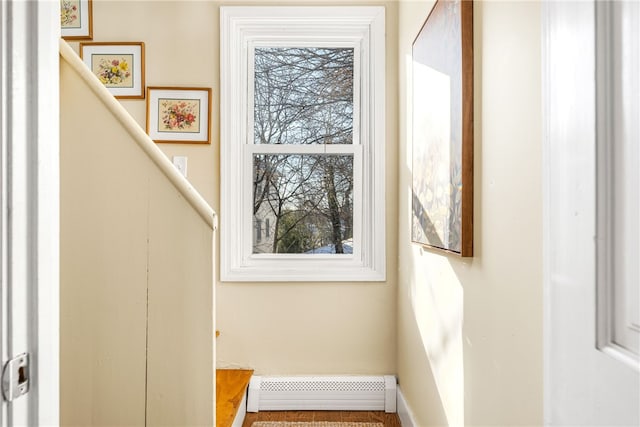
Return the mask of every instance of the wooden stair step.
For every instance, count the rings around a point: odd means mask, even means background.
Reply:
[[[231,427],[247,389],[250,380],[254,370],[228,369],[216,369],[216,427]]]

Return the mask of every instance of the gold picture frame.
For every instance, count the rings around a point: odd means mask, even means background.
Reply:
[[[92,0],[60,0],[60,8],[61,36],[66,40],[91,40],[93,23],[92,14]]]
[[[212,90],[208,88],[161,87],[147,87],[147,109],[146,130],[150,137],[157,143],[176,143],[209,144],[211,123],[210,119]]]
[[[93,73],[117,99],[145,99],[145,47],[143,42],[89,42],[80,44],[80,57]]]

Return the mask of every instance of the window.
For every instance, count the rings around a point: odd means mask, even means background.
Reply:
[[[262,221],[259,219],[255,219],[255,225],[256,233],[254,247],[255,248],[259,245],[258,244],[262,242]],[[255,253],[255,249],[254,248],[254,251]]]
[[[221,7],[221,130],[222,152],[221,279],[229,281],[362,281],[385,280],[384,207],[384,7]]]

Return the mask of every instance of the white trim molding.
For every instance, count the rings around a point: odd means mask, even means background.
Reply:
[[[29,353],[28,392],[9,403],[3,399],[0,405],[0,418],[3,426],[24,425],[59,425],[59,136],[59,68],[57,42],[60,36],[59,3],[51,0],[39,1],[3,1],[0,5],[0,121],[1,146],[0,151],[0,184],[2,188],[0,202],[0,232],[2,243],[0,250],[1,301],[0,312],[2,364],[22,353]]]
[[[385,7],[273,7],[229,6],[220,8],[221,72],[221,281],[382,281],[386,280],[385,229],[385,74]],[[297,154],[336,154],[353,156],[353,254],[255,254],[253,248],[253,185],[252,178],[254,154],[275,154],[292,153],[292,144],[254,144],[252,100],[253,86],[253,56],[255,47],[344,47],[354,49],[354,105],[353,144],[338,144],[296,145]]]
[[[400,387],[398,385],[397,390],[397,414],[400,419],[400,423],[402,427],[417,427],[417,423],[414,416],[412,411],[405,399]]]
[[[615,189],[624,184],[619,178],[619,171],[612,171],[611,154],[618,150],[611,136],[619,132],[615,119],[634,114],[633,106],[615,110],[618,87],[612,90],[611,83],[620,84],[623,79],[611,75],[620,59],[610,60],[609,54],[616,56],[624,43],[612,42],[618,31],[624,31],[621,25],[611,25],[609,13],[620,7],[638,7],[634,2],[600,2],[592,0],[577,2],[544,1],[542,11],[543,165],[543,247],[544,335],[544,425],[639,425],[640,377],[637,367],[622,357],[612,357],[610,342],[611,300],[610,283],[620,251],[611,254],[612,218],[617,207],[610,210],[606,205],[611,201],[611,179],[618,180]],[[638,101],[638,90],[627,89],[624,93]],[[632,213],[637,227],[637,209]],[[638,120],[624,120],[637,126]],[[598,285],[607,284],[598,294]],[[628,13],[622,13],[625,20],[632,16]],[[637,26],[633,31],[637,41]],[[625,196],[624,202],[633,198]]]
[[[639,230],[638,221],[639,187],[638,168],[640,164],[638,145],[640,134],[638,121],[640,104],[639,86],[640,36],[640,6],[634,2],[596,2],[596,66],[597,132],[596,139],[597,161],[596,167],[597,223],[596,241],[597,251],[597,343],[599,349],[625,363],[636,370],[640,370],[640,347],[638,343],[640,331],[638,286]]]

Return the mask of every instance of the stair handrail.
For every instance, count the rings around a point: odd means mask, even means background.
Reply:
[[[87,84],[94,93],[100,99],[127,131],[133,139],[158,167],[180,193],[213,230],[217,230],[217,215],[213,209],[192,185],[174,166],[149,136],[131,116],[128,112],[88,68],[81,59],[65,40],[60,39],[60,54]]]

